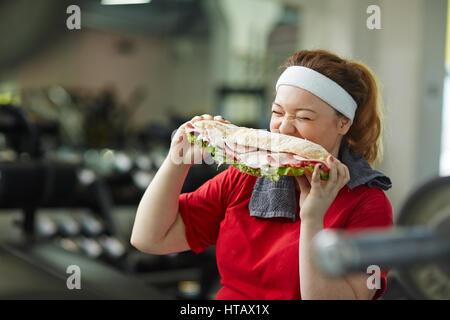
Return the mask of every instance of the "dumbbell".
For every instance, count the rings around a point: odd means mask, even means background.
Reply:
[[[103,248],[102,247],[96,239],[90,238],[83,236],[76,238],[76,241],[79,246],[84,253],[88,256],[95,259],[100,257],[104,252]]]
[[[99,238],[99,242],[102,247],[105,254],[105,257],[110,260],[116,261],[121,259],[122,258],[126,255],[126,249],[122,242],[118,239],[114,237],[108,236],[102,236]]]
[[[81,217],[80,217],[79,221],[81,228],[81,230],[82,234],[89,238],[93,237],[97,237],[104,233],[105,229],[103,223],[101,222],[97,219],[90,215],[86,214]]]
[[[81,234],[81,228],[80,223],[79,223],[72,217],[68,215],[61,215],[58,219],[58,227],[60,235],[65,238],[75,237]]]
[[[58,227],[54,220],[51,219],[47,216],[45,216],[39,215],[36,220],[36,231],[38,236],[45,239],[49,239],[55,237],[58,233]]]

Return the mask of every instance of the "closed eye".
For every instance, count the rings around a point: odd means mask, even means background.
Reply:
[[[310,118],[304,117],[297,117],[297,119],[302,120],[311,120]],[[274,110],[273,109],[272,113],[278,115],[282,115],[282,113]]]

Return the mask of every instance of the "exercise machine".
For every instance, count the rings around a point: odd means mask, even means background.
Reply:
[[[332,276],[340,276],[357,272],[366,272],[368,267],[372,265],[378,266],[382,269],[394,269],[399,281],[413,298],[420,299],[450,299],[450,177],[437,177],[420,186],[406,200],[399,213],[395,228],[383,230],[373,230],[361,232],[357,234],[333,230],[325,230],[315,237],[315,260],[323,272]]]

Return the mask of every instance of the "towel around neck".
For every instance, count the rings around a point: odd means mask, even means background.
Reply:
[[[279,181],[273,182],[269,179],[260,177],[256,180],[249,205],[250,216],[262,218],[284,218],[291,219],[294,223],[297,219],[296,181],[293,176],[282,176]],[[372,169],[364,157],[353,152],[353,151],[344,140],[341,145],[338,158],[344,164],[348,167],[350,175],[350,180],[347,186],[352,189],[364,184],[371,188],[379,188],[383,190],[387,190],[392,187],[391,179],[379,171]]]

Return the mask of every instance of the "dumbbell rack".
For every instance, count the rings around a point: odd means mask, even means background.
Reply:
[[[0,112],[12,115],[16,121],[0,122],[0,132],[7,132],[12,138],[13,148],[19,156],[13,161],[0,161],[0,209],[21,210],[21,219],[15,224],[21,229],[21,236],[0,245],[5,255],[10,255],[10,261],[22,261],[22,268],[39,275],[43,272],[56,278],[62,291],[61,295],[66,296],[65,282],[61,288],[60,280],[67,278],[66,267],[72,264],[79,265],[83,272],[83,281],[95,294],[86,296],[86,298],[106,297],[121,298],[142,298],[155,299],[176,298],[177,282],[185,280],[194,280],[201,284],[202,289],[208,289],[215,264],[215,255],[208,255],[191,259],[194,253],[183,254],[167,257],[154,257],[139,255],[136,249],[130,247],[128,239],[121,242],[128,245],[123,256],[108,257],[104,255],[98,258],[90,256],[85,252],[69,249],[63,245],[61,239],[65,242],[76,241],[78,235],[61,233],[48,237],[40,234],[38,219],[42,211],[55,210],[85,210],[100,220],[105,227],[101,235],[122,240],[117,221],[113,215],[114,205],[109,181],[86,168],[82,163],[75,164],[46,159],[40,150],[39,129],[32,123],[28,122],[22,109],[11,106],[0,106]],[[205,167],[197,170],[191,170],[189,182],[183,188],[184,192],[192,191],[205,180]],[[107,281],[95,281],[97,273],[101,278],[106,275],[118,283],[122,283],[117,290],[110,288]],[[84,179],[86,171],[90,171],[90,179]],[[76,295],[68,294],[68,298],[76,298]],[[134,283],[130,289],[126,282]],[[218,172],[213,169],[212,176]],[[29,270],[34,267],[36,271]]]
[[[9,143],[14,150],[17,156],[14,160],[0,160],[0,209],[5,210],[20,210],[22,214],[18,224],[21,234],[0,242],[0,254],[2,258],[1,297],[7,299],[18,298],[33,299],[46,298],[59,299],[63,298],[114,299],[165,299],[164,294],[134,277],[126,274],[118,269],[84,255],[66,250],[48,239],[43,239],[37,232],[36,224],[38,211],[49,209],[80,209],[89,210],[101,220],[104,226],[104,235],[119,238],[118,227],[112,215],[114,206],[108,186],[101,177],[96,176],[88,181],[81,178],[80,173],[85,169],[80,166],[47,160],[42,156],[40,148],[39,128],[28,121],[25,112],[20,108],[3,104],[0,108],[1,115],[0,132],[8,135]],[[67,268],[71,265],[77,265],[82,271],[82,291],[69,290],[66,284],[67,276]],[[6,288],[12,289],[5,292]]]

